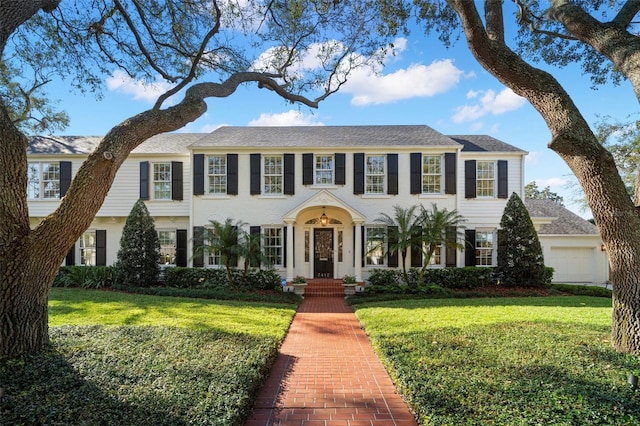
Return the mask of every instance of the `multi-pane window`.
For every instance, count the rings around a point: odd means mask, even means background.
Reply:
[[[272,195],[276,194],[279,195],[283,193],[283,155],[265,155],[263,158],[263,182],[264,180],[263,194],[268,195]]]
[[[96,266],[96,231],[85,231],[79,240],[80,252],[80,265],[91,266]]]
[[[366,266],[376,266],[384,264],[384,227],[367,227],[365,230],[365,248]]]
[[[170,230],[159,230],[158,235],[160,247],[160,265],[175,265],[176,253],[176,231]]]
[[[493,261],[494,236],[493,232],[485,231],[476,231],[476,243],[475,241],[476,265],[479,266],[493,266]]]
[[[27,196],[30,199],[55,199],[60,197],[60,165],[57,163],[28,163],[27,173],[28,177]]]
[[[171,163],[153,163],[153,177],[154,199],[161,200],[170,200],[172,195],[171,184]]]
[[[496,170],[496,163],[493,161],[477,161],[476,170],[476,189],[478,197],[495,197]]]
[[[424,155],[422,160],[422,192],[428,194],[438,194],[442,192],[442,176],[443,172],[442,163],[442,156],[438,155]]]
[[[384,183],[385,179],[385,157],[382,155],[366,155],[365,174],[365,193],[370,194],[383,194],[385,191]]]
[[[282,265],[283,261],[282,254],[283,254],[282,227],[265,227],[263,230],[263,251],[266,258],[267,258],[270,265]]]
[[[208,251],[207,256],[207,264],[211,266],[221,266],[222,264],[222,259],[219,251],[210,248]]]
[[[442,265],[442,246],[438,244],[435,249],[429,262],[430,265]]]
[[[332,185],[334,182],[334,155],[317,155],[315,158],[315,179],[314,181],[316,185]]]
[[[208,156],[208,194],[227,194],[227,165],[226,156],[222,155]]]

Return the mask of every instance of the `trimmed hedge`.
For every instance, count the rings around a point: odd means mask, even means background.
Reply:
[[[501,285],[501,277],[495,268],[487,267],[463,267],[461,268],[449,268],[427,269],[424,276],[423,284],[419,286],[419,270],[415,268],[410,269],[408,273],[410,281],[417,285],[407,286],[402,279],[402,271],[393,269],[373,269],[364,292],[370,293],[413,294],[434,294],[434,286],[447,290],[466,289],[474,289]],[[553,275],[553,268],[545,267],[544,274],[544,282],[546,286],[550,285]]]
[[[163,268],[159,283],[140,283],[134,287],[165,287],[179,289],[199,289],[230,290],[225,269],[175,267]],[[114,266],[61,266],[54,280],[53,287],[71,287],[93,289],[98,289],[106,287],[123,288],[127,289],[131,286],[121,286],[118,279],[119,269]],[[236,281],[241,284],[240,290],[246,291],[257,290],[267,290],[280,289],[281,277],[276,271],[272,270],[253,269],[249,270],[243,283],[242,277],[243,271],[237,269],[232,272]]]

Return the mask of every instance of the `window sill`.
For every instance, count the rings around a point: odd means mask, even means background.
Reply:
[[[261,195],[256,195],[257,198],[262,199],[287,199],[288,197],[287,195],[281,194],[275,194],[271,195],[265,194],[259,194]]]
[[[338,189],[339,187],[340,186],[333,184],[335,185],[309,185],[308,187],[311,189],[319,190],[328,189]]]
[[[363,194],[362,193],[361,198],[366,199],[389,199],[393,197],[393,195],[387,194]]]
[[[231,196],[226,194],[218,194],[220,195],[212,194],[206,194],[208,195],[195,196],[205,200],[222,200],[231,199]]]
[[[423,194],[418,194],[418,198],[421,199],[443,199],[447,198],[451,195],[453,195],[453,194],[433,193],[432,194],[428,193],[421,193]]]

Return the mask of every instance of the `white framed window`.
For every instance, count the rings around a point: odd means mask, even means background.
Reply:
[[[60,164],[57,162],[52,163],[38,162],[29,162],[27,166],[28,183],[27,186],[27,199],[56,199],[60,198]]]
[[[314,165],[314,185],[332,185],[334,182],[334,155],[316,155]]]
[[[283,195],[283,181],[284,177],[283,156],[281,155],[262,155],[263,163],[263,195]]]
[[[496,191],[496,161],[477,161],[476,166],[476,191],[477,197],[495,197]]]
[[[385,155],[367,155],[365,161],[365,194],[385,194]]]
[[[158,235],[160,247],[160,265],[176,265],[176,230],[158,230]]]
[[[443,264],[444,257],[443,254],[442,245],[437,245],[434,252],[431,258],[429,261],[429,265],[435,266],[439,266]]]
[[[365,227],[365,257],[366,259],[365,266],[379,266],[384,265],[384,251],[385,245],[384,243],[385,239],[384,237],[385,227]]]
[[[172,197],[172,187],[171,164],[170,162],[168,163],[153,163],[153,177],[154,199],[159,200],[170,200]]]
[[[79,240],[80,254],[80,260],[79,264],[87,266],[96,266],[96,230],[90,230],[83,233]]]
[[[495,244],[495,239],[493,231],[486,231],[476,230],[475,252],[476,262],[476,266],[493,266],[493,256]]]
[[[443,157],[440,155],[423,155],[422,160],[422,193],[429,194],[442,194],[443,171],[442,162]]]
[[[221,256],[219,251],[215,250],[209,249],[207,253],[207,264],[210,266],[222,266],[222,261]]]
[[[207,160],[208,162],[208,194],[227,194],[227,159],[225,155],[216,155],[214,156],[209,156]]]
[[[262,227],[263,241],[263,252],[270,265],[283,265],[283,233],[281,227]]]

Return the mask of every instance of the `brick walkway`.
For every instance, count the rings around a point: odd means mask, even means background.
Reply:
[[[270,375],[255,403],[253,413],[245,426],[274,426],[278,425],[331,426],[402,426],[417,425],[407,406],[397,392],[389,376],[374,352],[357,319],[343,297],[306,297],[298,309]]]

